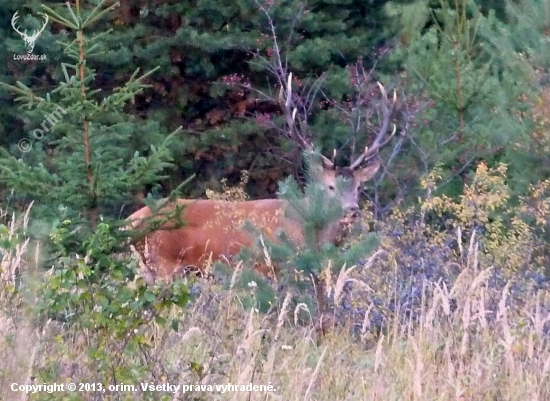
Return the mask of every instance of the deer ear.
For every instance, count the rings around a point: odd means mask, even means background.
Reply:
[[[381,165],[380,159],[376,158],[376,159],[370,162],[366,167],[356,171],[354,175],[355,175],[356,179],[362,182],[370,180],[376,173],[379,169]]]

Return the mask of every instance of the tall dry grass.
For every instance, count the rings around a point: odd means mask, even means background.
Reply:
[[[172,361],[170,382],[189,383],[199,380],[203,383],[273,384],[278,390],[267,397],[263,394],[203,394],[207,399],[236,400],[246,399],[321,400],[548,400],[550,396],[549,297],[547,292],[534,293],[524,299],[524,304],[510,306],[509,284],[502,288],[497,310],[490,310],[486,301],[490,296],[489,279],[492,267],[479,266],[475,238],[464,252],[463,270],[451,288],[441,283],[428,283],[418,316],[409,319],[397,313],[389,319],[386,330],[375,338],[366,336],[361,339],[350,335],[350,327],[338,327],[319,342],[312,327],[296,326],[294,310],[287,309],[288,301],[277,315],[270,318],[252,311],[243,312],[230,292],[219,296],[206,288],[185,317],[185,330],[179,335],[168,335],[156,345],[160,360]],[[184,365],[191,360],[201,366],[201,376]]]
[[[16,399],[109,399],[156,400],[163,396],[168,400],[328,400],[458,400],[550,400],[550,293],[544,289],[513,297],[512,281],[498,288],[490,282],[495,266],[487,265],[479,255],[480,246],[474,232],[466,242],[458,241],[458,252],[451,261],[460,273],[451,281],[425,279],[414,309],[396,302],[395,307],[386,311],[383,325],[374,326],[374,310],[378,307],[370,300],[389,290],[368,277],[386,274],[397,276],[397,263],[389,252],[381,251],[369,259],[364,266],[347,267],[339,276],[326,281],[327,288],[336,304],[334,311],[337,322],[344,322],[319,339],[314,328],[298,320],[298,311],[306,309],[305,305],[291,303],[292,293],[284,294],[281,308],[275,313],[264,315],[255,310],[244,310],[242,302],[243,290],[236,288],[238,270],[230,279],[230,290],[225,290],[215,281],[200,278],[195,284],[198,295],[184,312],[173,310],[166,312],[165,317],[182,319],[178,332],[164,328],[153,322],[139,330],[144,338],[144,346],[133,354],[121,355],[119,370],[129,366],[139,372],[137,382],[135,393],[109,392],[102,394],[81,393],[75,398],[68,393],[50,395],[41,393],[28,398],[24,394],[10,392],[9,383],[23,383],[48,381],[67,382],[101,381],[105,384],[114,383],[114,377],[92,371],[87,346],[93,335],[93,331],[79,330],[52,321],[41,333],[34,330],[30,318],[23,313],[20,305],[9,299],[10,288],[18,284],[17,277],[24,270],[26,242],[10,250],[2,250],[2,295],[0,353],[0,399],[11,400]],[[273,384],[276,392],[193,392],[177,394],[142,392],[139,386],[141,381],[184,385]],[[339,305],[349,291],[359,293],[367,307],[359,320],[343,319],[338,315]],[[8,235],[15,235],[17,222],[10,225]],[[252,284],[245,290],[252,294],[258,289]],[[19,224],[28,224],[24,217]]]
[[[14,215],[9,216],[5,210],[0,209],[0,239],[8,245],[0,246],[0,362],[0,400],[27,399],[21,395],[14,394],[8,390],[11,383],[16,382],[29,382],[32,375],[32,368],[38,349],[35,332],[31,318],[23,306],[24,302],[22,293],[17,290],[20,285],[20,280],[27,270],[27,256],[29,240],[19,234],[28,227],[31,204],[23,215],[18,218]]]

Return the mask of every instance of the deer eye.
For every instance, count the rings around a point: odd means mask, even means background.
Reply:
[[[332,191],[335,190],[335,187],[331,185],[330,184],[328,188],[330,188],[328,189]]]

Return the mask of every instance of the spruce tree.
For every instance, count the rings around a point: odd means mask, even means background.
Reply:
[[[255,91],[223,85],[229,80],[241,79],[266,92],[275,82],[266,78],[266,69],[254,61],[254,53],[265,55],[272,53],[268,22],[259,7],[260,3],[269,9],[280,36],[288,39],[285,44],[293,70],[301,78],[314,80],[327,71],[335,71],[337,76],[329,82],[329,96],[336,98],[346,96],[341,86],[347,75],[346,66],[363,58],[367,69],[376,61],[377,50],[391,34],[383,9],[384,1],[363,2],[340,0],[333,2],[314,1],[305,5],[291,1],[275,2],[257,2],[253,0],[240,0],[230,3],[218,0],[187,3],[162,0],[154,3],[121,2],[120,6],[90,27],[88,33],[97,34],[109,30],[98,45],[107,50],[87,59],[87,66],[97,71],[97,87],[102,89],[123,86],[129,77],[127,64],[138,65],[146,72],[159,66],[158,72],[148,78],[153,87],[136,97],[134,104],[126,104],[125,111],[153,120],[166,127],[184,126],[185,130],[172,147],[178,153],[173,174],[161,182],[163,195],[177,186],[182,178],[196,172],[198,184],[186,188],[186,195],[193,198],[203,196],[206,186],[216,185],[224,177],[230,184],[238,182],[238,171],[250,169],[250,182],[247,189],[253,197],[266,197],[275,195],[278,180],[292,172],[288,164],[281,162],[290,146],[285,140],[248,117],[278,114],[277,105],[259,98]],[[68,30],[51,20],[36,45],[36,52],[47,54],[49,63],[8,63],[0,66],[0,81],[11,82],[18,80],[27,85],[38,80],[45,89],[63,78],[61,69],[53,68],[63,55],[63,42]],[[5,58],[10,59],[12,49],[20,49],[22,42],[10,25],[11,16],[17,10],[28,19],[26,27],[37,27],[40,21],[39,6],[32,8],[20,0],[0,5],[0,14],[10,51]],[[36,128],[24,120],[12,104],[12,96],[1,88],[0,96],[5,105],[0,112],[10,113],[11,118],[0,121],[6,125],[4,144],[12,148],[12,154],[18,154],[17,143]],[[327,147],[337,141],[344,126],[336,119],[314,121]],[[148,152],[150,143],[158,143],[167,135],[161,130],[144,130],[131,141],[132,151]],[[54,2],[43,2],[55,9],[59,6]],[[331,128],[334,123],[339,124],[336,131]]]
[[[20,34],[16,32],[12,25],[15,16],[15,26],[22,32],[26,31],[30,34],[42,28],[44,20],[39,3],[20,0],[0,3],[0,35],[3,39],[3,44],[0,48],[0,56],[3,62],[0,66],[0,82],[12,82],[16,80],[28,85],[32,82],[37,86],[42,86],[47,84],[48,67],[59,62],[62,51],[61,45],[55,44],[51,34],[51,21],[49,21],[36,40],[32,54],[38,56],[46,56],[44,60],[22,60],[21,57],[27,55],[24,41]],[[14,104],[13,98],[4,87],[0,87],[0,145],[12,150],[14,154],[18,154],[17,145],[22,138],[20,134],[22,130],[27,128],[27,121]]]
[[[169,146],[174,137],[162,133],[163,129],[153,120],[129,115],[124,112],[125,105],[150,86],[146,83],[154,70],[140,76],[138,68],[130,74],[126,84],[105,92],[96,85],[97,72],[89,66],[94,58],[108,50],[102,39],[108,32],[90,37],[86,33],[106,13],[112,10],[114,6],[106,7],[104,1],[95,10],[90,3],[84,3],[79,9],[80,15],[69,13],[61,6],[57,10],[42,6],[51,19],[76,33],[76,40],[67,37],[64,42],[66,59],[59,67],[59,84],[52,90],[35,92],[31,87],[19,81],[14,84],[1,83],[2,87],[15,95],[27,122],[26,136],[20,141],[18,154],[11,156],[7,150],[0,148],[0,183],[13,190],[14,196],[21,201],[35,201],[34,214],[42,220],[53,222],[69,218],[78,226],[80,242],[98,225],[99,219],[113,221],[120,217],[121,205],[130,204],[134,193],[147,185],[155,185],[172,160]],[[139,154],[132,145],[142,137],[153,138],[155,132],[159,133],[156,144],[151,144],[146,154]],[[164,136],[164,142],[157,141]]]
[[[96,81],[99,75],[90,65],[94,59],[109,49],[104,40],[109,31],[94,35],[92,28],[116,7],[108,1],[77,0],[75,5],[66,4],[53,8],[42,6],[49,19],[63,26],[69,34],[63,40],[63,62],[58,65],[58,85],[52,90],[36,89],[20,81],[0,84],[21,103],[21,113],[28,122],[26,140],[15,155],[0,147],[0,185],[10,188],[21,202],[34,204],[30,221],[35,223],[26,234],[31,236],[41,227],[45,234],[41,239],[48,242],[51,257],[44,265],[52,270],[38,272],[39,280],[29,306],[38,315],[33,315],[38,331],[57,330],[55,345],[68,353],[67,359],[80,357],[86,381],[100,383],[136,382],[158,376],[155,366],[147,367],[136,353],[146,354],[150,344],[144,335],[153,320],[162,327],[178,328],[178,319],[167,321],[165,313],[174,306],[184,307],[190,298],[187,287],[180,282],[162,285],[148,285],[141,279],[136,279],[136,265],[121,253],[128,233],[119,228],[127,222],[120,221],[121,205],[130,203],[134,193],[147,185],[155,185],[173,159],[169,147],[175,135],[168,135],[153,119],[144,119],[125,113],[125,106],[148,89],[148,81],[155,70],[140,75],[138,69],[131,69],[126,84],[104,92]],[[57,361],[46,358],[38,367],[31,366],[33,375],[46,382],[58,371]],[[154,138],[158,132],[165,140],[150,145],[146,154],[139,154],[133,145],[141,137]],[[86,352],[82,353],[72,345],[74,337],[86,339]],[[35,289],[26,278],[34,276],[31,271],[20,283],[25,292]]]
[[[303,230],[304,243],[297,242],[283,232],[277,233],[277,242],[272,242],[265,238],[250,224],[244,225],[257,239],[253,247],[262,263],[266,263],[266,249],[269,256],[269,263],[276,267],[279,288],[288,288],[298,295],[299,301],[308,301],[304,294],[313,294],[316,301],[319,320],[330,316],[331,306],[326,294],[327,290],[326,282],[333,282],[333,277],[338,277],[341,270],[363,263],[378,245],[377,235],[372,233],[362,234],[352,238],[348,236],[353,226],[352,221],[346,221],[338,196],[345,186],[342,176],[337,178],[335,198],[328,194],[324,185],[320,185],[319,171],[314,167],[319,165],[319,153],[312,154],[308,151],[303,154],[307,167],[306,184],[302,191],[293,176],[279,183],[278,197],[288,202],[284,216],[298,222]],[[328,242],[322,234],[336,222],[342,224],[342,230],[336,242]],[[268,291],[263,285],[259,285],[257,299],[260,304]],[[242,255],[250,261],[252,255],[245,250]]]
[[[463,178],[480,159],[495,164],[514,151],[515,144],[525,136],[525,128],[514,112],[525,108],[520,99],[525,87],[523,77],[502,70],[501,63],[490,49],[490,42],[484,32],[499,23],[493,11],[484,16],[477,3],[464,1],[448,3],[444,1],[435,3],[425,0],[419,0],[408,6],[388,7],[392,15],[400,16],[403,26],[401,34],[401,44],[393,57],[403,61],[406,72],[402,80],[413,92],[427,96],[430,106],[425,109],[422,116],[423,122],[415,128],[415,140],[409,150],[418,160],[417,166],[407,170],[425,175],[437,164],[444,165],[445,183],[442,187],[448,194],[457,195],[461,192]],[[411,180],[411,176],[403,175],[402,180]]]
[[[550,34],[550,10],[548,1],[534,2],[521,0],[513,2],[506,2],[506,23],[500,22],[485,27],[481,32],[487,43],[486,49],[498,64],[502,76],[522,87],[517,107],[510,110],[522,124],[523,135],[517,139],[502,161],[508,164],[510,180],[509,184],[515,193],[525,194],[529,185],[545,179],[550,175],[550,161],[547,154],[550,149],[550,135],[548,121],[548,110],[550,106],[550,76],[548,72],[550,68],[550,54],[548,50],[548,38]]]

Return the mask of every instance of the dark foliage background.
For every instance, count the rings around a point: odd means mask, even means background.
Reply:
[[[377,219],[386,216],[395,204],[410,205],[425,194],[419,186],[420,177],[441,165],[444,180],[438,191],[453,197],[458,196],[467,177],[479,161],[486,161],[491,167],[502,161],[509,165],[508,175],[515,197],[524,194],[530,184],[547,177],[550,168],[544,146],[548,133],[535,121],[536,107],[545,107],[548,61],[545,39],[549,32],[546,2],[512,1],[358,1],[346,0],[302,2],[240,0],[228,3],[216,0],[185,2],[159,0],[104,2],[115,9],[89,28],[87,36],[103,34],[86,65],[94,71],[93,85],[104,98],[130,79],[137,67],[142,73],[158,68],[142,82],[150,86],[122,108],[134,122],[116,146],[124,147],[127,154],[151,155],[150,145],[159,146],[175,128],[184,127],[169,147],[174,163],[156,182],[119,191],[116,202],[127,207],[102,211],[114,217],[127,215],[138,207],[137,199],[152,192],[153,196],[165,196],[191,174],[197,174],[194,181],[183,189],[183,195],[195,198],[204,196],[206,189],[220,190],[222,178],[231,185],[239,182],[242,169],[250,172],[246,190],[252,198],[274,197],[278,182],[289,174],[300,176],[303,168],[291,142],[273,124],[281,113],[277,98],[280,86],[274,69],[280,56],[307,100],[309,136],[328,155],[334,147],[340,150],[337,162],[344,164],[365,145],[371,143],[377,125],[376,114],[369,114],[368,103],[376,101],[357,80],[364,76],[370,85],[377,80],[398,93],[400,109],[393,119],[402,135],[383,154],[383,173],[363,192],[374,204]],[[10,23],[13,14],[19,10],[19,24],[30,30],[41,26],[41,2],[19,0],[0,4],[0,29],[6,43],[1,49],[0,81],[13,86],[19,81],[43,99],[64,79],[61,64],[68,62],[62,50],[74,32],[52,20],[37,41],[33,54],[46,54],[47,61],[14,60],[13,53],[24,53],[23,42]],[[50,134],[39,140],[31,138],[33,130],[43,122],[45,114],[34,107],[22,108],[15,103],[15,93],[3,85],[0,89],[0,145],[15,158],[23,158],[28,165],[53,163],[58,145]],[[42,199],[22,190],[5,178],[5,169],[0,189],[3,201],[15,200],[23,205]],[[31,151],[23,154],[16,145],[26,137],[33,141]],[[64,1],[50,1],[43,4],[60,13],[66,8]],[[356,124],[364,109],[369,117],[362,125]],[[81,7],[91,10],[99,1],[86,1]],[[93,152],[106,152],[99,143]]]

